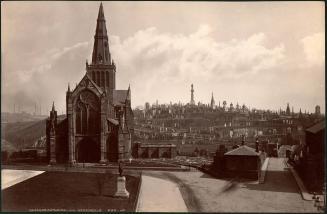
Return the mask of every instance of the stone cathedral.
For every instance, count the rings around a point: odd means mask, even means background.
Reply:
[[[47,155],[50,164],[63,163],[97,163],[116,162],[120,159],[129,158],[131,154],[131,136],[133,132],[133,113],[131,107],[131,90],[129,86],[127,90],[116,90],[116,66],[111,56],[106,25],[102,3],[101,3],[98,14],[91,64],[86,61],[86,72],[84,76],[77,86],[71,90],[69,84],[66,94],[66,115],[57,116],[54,103],[46,125]]]

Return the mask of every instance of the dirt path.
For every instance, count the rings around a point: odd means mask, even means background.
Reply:
[[[44,171],[23,170],[18,170],[2,169],[1,172],[1,190],[3,190],[9,187],[28,179],[38,175],[44,173]]]
[[[182,197],[182,195],[176,183],[166,180],[152,176],[142,175],[142,182],[138,205],[137,212],[187,212],[187,208]]]

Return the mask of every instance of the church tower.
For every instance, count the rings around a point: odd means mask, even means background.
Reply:
[[[91,63],[86,62],[86,72],[84,76],[76,86],[77,87],[71,89],[69,83],[66,95],[66,118],[61,117],[57,119],[56,113],[54,106],[47,121],[47,153],[50,164],[61,163],[69,163],[73,165],[76,163],[99,163],[116,162],[120,159],[129,158],[131,154],[131,138],[133,131],[133,113],[131,107],[131,89],[129,86],[127,90],[116,90],[116,84],[115,80],[116,70],[116,66],[112,59],[109,48],[109,42],[102,2],[98,12]]]
[[[289,116],[290,114],[290,110],[289,103],[287,103],[286,114],[287,115]]]

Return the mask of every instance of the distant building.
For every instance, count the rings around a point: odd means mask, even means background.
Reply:
[[[290,115],[291,114],[290,110],[289,103],[287,103],[286,114],[286,115]]]
[[[145,109],[147,112],[150,108],[150,104],[151,103],[147,102],[145,104]]]
[[[320,111],[320,107],[321,106],[317,105],[315,107],[315,112],[316,116],[320,116],[321,112]]]
[[[133,146],[133,151],[132,153],[134,158],[144,158],[142,159],[150,158],[154,159],[159,158],[174,158],[176,155],[176,145],[172,144],[159,144],[161,143],[151,144],[135,143]]]

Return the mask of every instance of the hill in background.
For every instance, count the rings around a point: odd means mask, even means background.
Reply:
[[[29,113],[24,112],[18,113],[2,112],[1,115],[1,123],[3,124],[8,123],[23,122],[34,121],[38,121],[44,119],[45,119],[49,116],[43,115],[33,115]]]
[[[33,147],[38,140],[46,135],[46,121],[44,118],[43,120],[33,121],[22,122],[8,123],[2,123],[1,130],[1,141],[2,151],[8,151],[10,152],[28,147]]]

